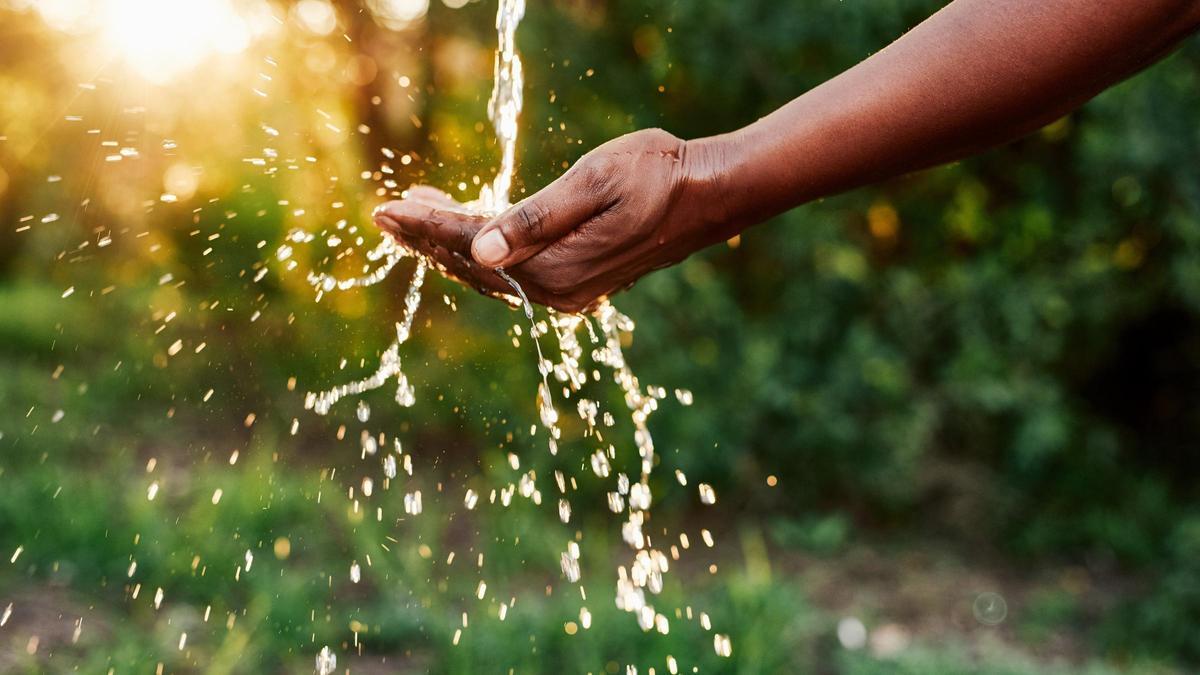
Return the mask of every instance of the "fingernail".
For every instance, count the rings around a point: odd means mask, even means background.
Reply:
[[[477,261],[484,265],[495,266],[500,264],[508,254],[510,249],[505,239],[499,230],[491,230],[475,240],[473,247],[473,254]]]

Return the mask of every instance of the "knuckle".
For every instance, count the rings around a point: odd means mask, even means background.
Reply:
[[[524,240],[529,241],[541,240],[548,214],[545,207],[539,202],[535,200],[530,200],[520,205],[516,210],[511,222],[516,234]]]
[[[611,190],[614,176],[616,172],[612,159],[607,154],[586,159],[574,167],[576,185],[582,194],[591,197],[607,195]]]
[[[649,145],[658,146],[670,146],[678,143],[678,138],[661,128],[650,128],[640,131],[641,140]]]

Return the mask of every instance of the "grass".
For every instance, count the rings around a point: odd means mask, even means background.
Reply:
[[[657,602],[672,619],[669,635],[644,633],[612,603],[612,568],[623,554],[604,520],[583,524],[585,578],[581,589],[560,580],[555,561],[565,531],[547,511],[517,506],[498,516],[480,510],[470,521],[441,498],[427,498],[425,514],[398,522],[370,518],[371,508],[352,509],[344,483],[327,468],[279,461],[266,447],[254,447],[234,466],[214,460],[191,464],[162,458],[149,473],[141,456],[117,449],[96,453],[86,472],[53,456],[5,471],[7,489],[0,493],[0,547],[22,553],[0,576],[0,604],[14,603],[12,621],[0,634],[1,672],[149,672],[161,664],[167,672],[304,672],[321,646],[328,643],[352,672],[579,672],[623,672],[626,664],[665,673],[671,656],[683,672],[734,673],[995,673],[1170,673],[1170,669],[1137,665],[1121,668],[1086,659],[1056,664],[1004,640],[999,630],[960,631],[949,635],[918,634],[909,648],[886,658],[840,647],[833,630],[840,615],[811,602],[820,592],[812,570],[790,570],[772,561],[795,559],[771,548],[764,533],[750,521],[728,528],[714,559],[719,574],[709,574],[705,551],[681,565]],[[1046,594],[1037,598],[1021,631],[1053,631],[1072,618],[1069,602]],[[713,650],[711,633],[698,626],[701,611],[733,639],[733,657],[720,659]],[[813,559],[827,571],[846,561],[821,549]],[[365,572],[359,585],[349,581],[350,560],[359,561]],[[518,601],[502,622],[498,617],[499,603],[515,596]],[[397,511],[395,490],[372,503]],[[480,578],[489,582],[484,601],[473,597]],[[580,606],[592,612],[591,628],[581,628]],[[154,500],[147,499],[147,486],[157,479],[161,487]],[[162,606],[153,607],[158,588],[164,589]],[[73,639],[74,622],[82,617],[82,631]],[[245,552],[253,553],[252,568],[245,571]],[[867,616],[873,628],[886,622]],[[29,639],[40,637],[32,655]]]
[[[460,495],[468,484],[482,493],[513,478],[501,447],[470,439],[468,431],[424,431],[397,424],[418,463],[414,477],[367,499],[360,491],[364,475],[383,482],[376,458],[359,459],[355,431],[335,443],[333,422],[306,423],[300,436],[288,436],[289,409],[258,410],[257,422],[243,421],[246,403],[232,396],[206,408],[195,405],[213,367],[200,359],[137,369],[138,338],[107,342],[88,330],[119,309],[87,302],[71,320],[40,310],[50,297],[35,288],[3,290],[20,320],[1,325],[4,376],[0,406],[0,612],[12,602],[12,615],[0,632],[0,673],[81,672],[163,672],[216,673],[307,672],[321,646],[328,644],[351,673],[621,673],[629,665],[663,674],[672,658],[681,672],[867,675],[878,673],[1168,673],[1173,666],[1127,659],[1114,665],[1086,636],[1091,627],[1079,593],[1040,578],[1012,585],[1012,616],[1002,627],[983,627],[970,616],[971,599],[998,581],[979,578],[977,562],[963,562],[923,541],[871,546],[843,513],[760,516],[729,501],[700,520],[667,494],[654,527],[715,530],[719,546],[710,550],[695,542],[675,567],[655,605],[670,621],[669,634],[645,633],[613,603],[614,569],[630,559],[613,518],[580,504],[604,502],[596,488],[583,485],[571,527],[519,497],[509,509],[463,509]],[[847,650],[838,641],[835,626],[846,615],[859,616],[878,637],[888,625],[905,627],[904,648]],[[563,581],[558,554],[572,538],[583,542],[585,576],[579,587]],[[402,492],[420,488],[426,509],[417,518],[403,515]],[[535,460],[540,475],[571,466],[569,449],[553,461]],[[734,646],[730,659],[716,655],[713,633],[728,633]],[[452,406],[431,393],[426,409],[444,416]],[[349,580],[352,561],[364,570],[359,584]],[[581,606],[591,612],[591,628],[582,627]],[[700,627],[701,612],[712,618],[712,631]],[[475,597],[481,579],[488,585],[484,599]],[[502,621],[499,607],[517,598]]]

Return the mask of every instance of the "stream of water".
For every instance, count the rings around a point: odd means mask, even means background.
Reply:
[[[642,385],[627,362],[622,348],[634,333],[634,322],[605,300],[591,315],[568,315],[549,310],[540,321],[518,282],[502,270],[497,271],[513,288],[512,304],[522,306],[537,353],[537,366],[541,379],[537,394],[538,415],[551,453],[557,455],[562,434],[553,390],[557,387],[563,400],[576,398],[575,410],[584,422],[583,438],[597,448],[587,462],[596,478],[613,482],[605,500],[610,511],[623,517],[620,534],[632,553],[629,562],[615,569],[615,606],[634,615],[641,629],[668,633],[672,619],[653,604],[672,565],[692,543],[683,532],[675,540],[652,538],[646,531],[653,499],[649,480],[655,468],[655,445],[647,422],[667,396],[666,388]],[[388,235],[368,255],[368,264],[361,276],[344,279],[317,272],[307,274],[319,301],[325,293],[355,289],[382,282],[404,258],[413,257],[415,264],[393,341],[382,353],[377,369],[365,378],[306,395],[305,407],[323,416],[342,398],[361,394],[395,382],[397,404],[408,408],[416,402],[415,390],[402,370],[401,347],[409,339],[430,262],[400,245]],[[500,165],[495,178],[467,208],[491,216],[509,208],[523,91],[523,67],[515,43],[516,30],[525,12],[525,0],[499,0],[496,24],[499,46],[495,56],[495,82],[488,106],[500,152]],[[618,449],[606,439],[607,429],[616,425],[615,417],[597,401],[578,397],[586,383],[602,381],[601,370],[594,366],[603,366],[621,391],[634,428],[633,439],[640,461],[636,475],[612,472]],[[535,471],[526,471],[517,483],[499,490],[500,505],[507,506],[515,494],[542,504]],[[556,509],[563,524],[571,521],[575,477],[555,471]],[[580,540],[567,540],[559,560],[565,580],[575,585],[582,579]],[[314,234],[294,229],[276,254],[292,268],[292,246],[312,242]],[[401,457],[410,476],[412,456],[403,454],[396,442],[396,453],[382,452],[383,471],[389,480],[396,476],[397,457]],[[336,655],[326,646],[316,658],[316,672],[328,675],[336,668]],[[713,633],[713,646],[718,655],[729,656],[732,648],[727,634]],[[712,632],[711,618],[702,612],[694,617],[690,607],[684,613],[677,608],[671,613],[698,621],[704,630]],[[405,511],[412,516],[421,513],[420,491],[405,495]],[[546,358],[541,338],[552,334],[558,346],[558,361]],[[379,443],[364,431],[363,456],[376,455]],[[698,488],[700,502],[711,505],[716,499],[711,487],[701,484]],[[580,624],[590,628],[591,614],[586,606],[580,606]],[[675,398],[683,405],[691,405],[691,393],[677,389]],[[463,502],[473,510],[480,497],[469,489]],[[356,584],[362,571],[356,562],[350,570]],[[700,530],[705,545],[712,547],[712,533]],[[365,478],[361,489],[368,497],[374,485]],[[369,408],[359,404],[360,422],[369,417]],[[677,483],[687,486],[686,476],[676,469]],[[510,453],[512,468],[519,468],[519,459]],[[501,605],[501,621],[509,606]],[[480,581],[481,599],[487,585]]]

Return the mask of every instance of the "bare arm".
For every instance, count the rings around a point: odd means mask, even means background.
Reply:
[[[880,52],[740,131],[689,143],[700,165],[695,176],[727,187],[730,196],[727,220],[744,226],[806,201],[969,155],[1026,134],[1076,108],[1102,90],[1154,62],[1200,26],[1200,2],[1190,0],[957,0]]]
[[[415,190],[411,199],[382,206],[376,222],[412,245],[432,255],[450,271],[483,291],[505,292],[509,287],[490,270],[503,266],[524,285],[532,300],[574,312],[656,270],[785,210],[820,197],[968,155],[1018,137],[1070,111],[1104,89],[1157,60],[1200,26],[1200,0],[956,0],[882,51],[745,128],[732,133],[685,142],[658,129],[635,132],[597,147],[551,185],[491,221],[455,212],[447,197],[426,189]]]

